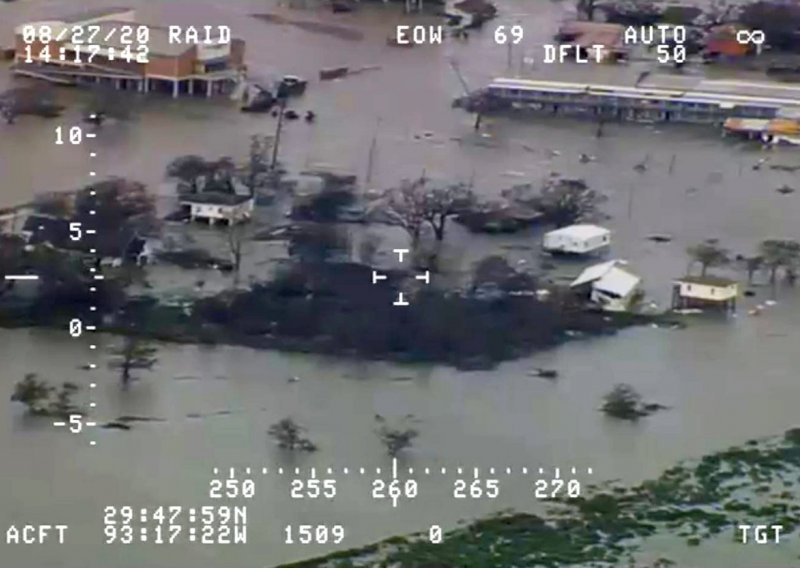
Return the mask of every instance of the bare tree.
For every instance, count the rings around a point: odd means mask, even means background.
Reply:
[[[391,189],[384,197],[382,210],[391,224],[401,227],[408,233],[412,241],[412,245],[416,246],[419,241],[424,220],[424,202],[422,198],[425,181],[423,177],[413,181],[405,181],[397,188]]]
[[[245,244],[251,239],[251,233],[246,224],[235,219],[229,219],[226,234],[226,239],[231,259],[233,278],[233,288],[238,287],[241,271],[241,265]]]
[[[469,207],[475,200],[473,190],[466,184],[458,183],[439,188],[430,188],[427,179],[423,176],[412,182],[404,182],[400,187],[389,190],[385,197],[385,212],[390,223],[400,226],[408,232],[414,245],[418,243],[423,225],[428,222],[438,242],[444,240],[447,220]]]
[[[113,350],[113,359],[108,363],[109,368],[119,370],[120,374],[120,379],[123,387],[127,387],[133,378],[132,372],[138,370],[151,370],[157,362],[156,354],[158,349],[135,336],[126,336],[121,347]]]
[[[251,136],[251,142],[248,162],[245,169],[245,182],[251,193],[255,194],[259,182],[259,178],[270,171],[269,155],[273,145],[273,139],[267,136],[255,134]]]
[[[772,285],[776,284],[778,271],[783,269],[791,283],[794,276],[798,262],[800,262],[800,243],[792,240],[773,240],[763,241],[759,246],[760,251],[763,258],[763,265],[769,272],[769,280]]]
[[[748,286],[752,286],[755,274],[757,272],[762,268],[764,262],[764,258],[759,255],[742,258],[742,261],[747,274],[747,280]]]
[[[393,427],[387,424],[385,418],[380,415],[376,415],[375,418],[377,422],[381,424],[376,433],[380,439],[390,457],[396,457],[399,453],[413,445],[414,439],[418,437],[419,433],[416,429],[407,426],[406,422],[413,418],[412,414],[403,418],[403,423],[396,427]]]

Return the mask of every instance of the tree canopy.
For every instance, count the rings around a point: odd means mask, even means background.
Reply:
[[[730,262],[729,254],[727,250],[717,245],[716,241],[710,240],[688,247],[687,252],[693,263],[698,263],[701,267],[701,276],[705,276],[707,272],[708,268],[724,266]]]

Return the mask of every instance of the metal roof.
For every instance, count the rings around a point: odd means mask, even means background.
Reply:
[[[642,98],[714,104],[724,107],[742,106],[793,107],[800,106],[800,86],[787,85],[775,82],[758,82],[723,80],[707,80],[694,78],[689,80],[672,81],[661,76],[656,76],[640,82],[638,86],[622,84],[614,85],[583,82],[572,82],[503,78],[495,78],[489,86],[493,89],[550,92],[563,92],[568,89],[592,94],[631,98]]]
[[[588,224],[576,224],[546,233],[546,236],[563,235],[569,236],[576,239],[583,240],[610,234],[609,230],[599,226]]]
[[[641,278],[631,273],[619,265],[624,265],[624,261],[617,260],[613,260],[588,267],[570,285],[570,287],[576,287],[591,283],[594,289],[622,297],[626,296],[636,288],[641,281]]]
[[[632,274],[626,270],[615,266],[593,284],[593,288],[599,291],[606,292],[619,297],[624,297],[631,293],[641,283],[641,278]]]
[[[726,287],[736,285],[736,281],[727,278],[715,276],[685,276],[675,280],[678,283],[682,283],[695,284],[716,287]]]
[[[594,265],[587,268],[570,284],[570,287],[576,287],[595,281],[603,276],[617,264],[616,260],[610,261]]]

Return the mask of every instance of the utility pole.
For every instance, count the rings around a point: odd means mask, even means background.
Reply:
[[[284,96],[280,98],[280,102],[278,118],[274,139],[270,166],[270,170],[274,170],[276,166],[281,133],[284,113],[288,97]]]
[[[368,157],[367,170],[365,180],[368,185],[371,182],[375,157],[377,141],[378,131],[380,127],[381,122],[381,118],[377,117],[376,126],[375,132],[370,146]]]

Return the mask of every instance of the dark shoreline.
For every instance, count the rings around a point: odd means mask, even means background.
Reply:
[[[451,366],[462,371],[483,371],[495,369],[500,363],[521,359],[542,351],[558,347],[572,341],[585,340],[614,335],[622,329],[645,325],[683,326],[675,317],[664,314],[649,315],[628,313],[615,313],[585,311],[579,314],[580,325],[562,331],[545,344],[533,345],[520,345],[505,357],[498,359],[479,353],[467,357],[438,358],[407,352],[387,352],[381,353],[367,352],[354,348],[342,348],[328,337],[305,337],[257,336],[232,333],[220,326],[198,326],[188,322],[171,328],[167,326],[160,329],[155,324],[146,327],[117,325],[99,325],[96,332],[122,336],[135,336],[143,339],[167,343],[204,346],[236,346],[254,349],[327,356],[343,359],[404,364],[438,364]],[[65,330],[68,326],[68,320],[47,322],[31,321],[25,318],[11,317],[0,309],[0,329],[40,329]],[[158,310],[173,310],[173,308],[158,305]]]

